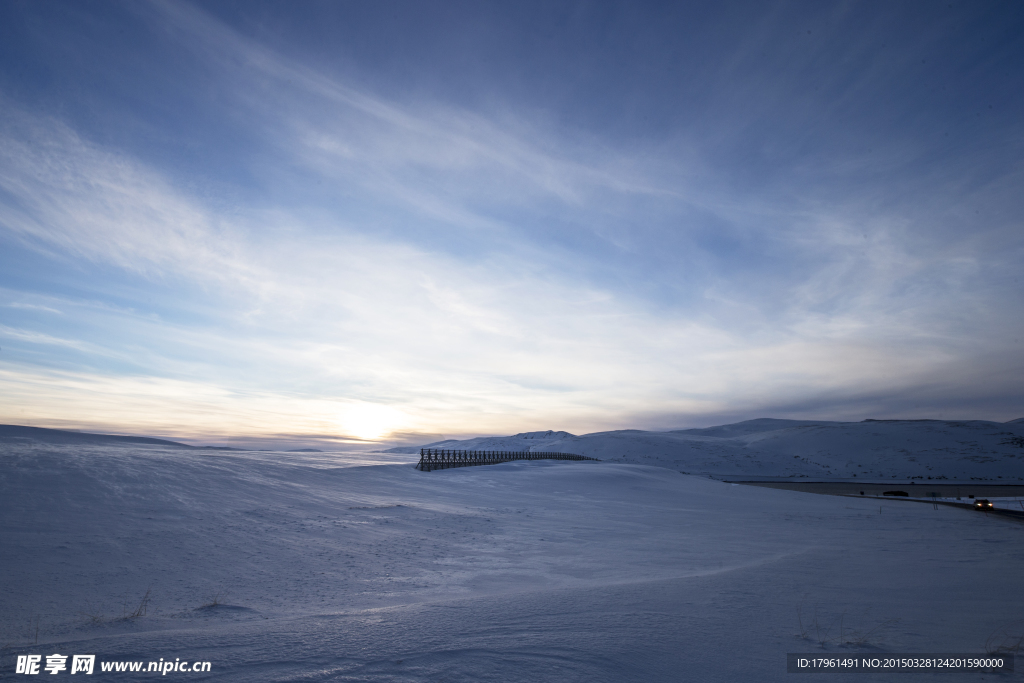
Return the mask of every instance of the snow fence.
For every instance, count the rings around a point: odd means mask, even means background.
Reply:
[[[579,461],[584,460],[597,461],[597,458],[568,453],[554,452],[510,451],[483,451],[422,448],[420,452],[420,460],[416,468],[422,471],[429,471],[446,468],[494,464],[516,460],[537,460],[546,459]]]

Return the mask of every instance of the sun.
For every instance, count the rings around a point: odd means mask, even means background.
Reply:
[[[379,439],[399,429],[405,421],[405,415],[400,411],[385,405],[367,403],[356,403],[346,406],[343,410],[338,421],[341,428],[347,435],[360,439],[370,441]]]

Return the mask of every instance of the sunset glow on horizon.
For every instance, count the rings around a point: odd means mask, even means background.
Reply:
[[[992,5],[715,5],[496,3],[318,3],[148,2],[9,2],[0,11],[0,423],[140,434],[218,443],[241,439],[360,447],[539,430],[672,429],[765,417],[812,419],[929,418],[1008,420],[1024,416],[1024,224],[1021,112],[1024,10]]]

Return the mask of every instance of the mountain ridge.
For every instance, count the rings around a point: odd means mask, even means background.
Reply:
[[[155,445],[191,449],[198,448],[190,445],[170,440],[148,437],[113,435],[17,425],[0,425],[0,442],[19,442],[32,441],[41,443],[62,444],[114,443]]]
[[[1024,481],[1024,419],[1003,423],[978,420],[868,420],[856,422],[783,420],[761,418],[728,425],[670,431],[614,430],[577,436],[552,430],[514,435],[436,442],[422,447],[474,450],[520,450],[576,453],[608,461],[667,467],[684,473],[716,477],[752,477],[913,479],[947,481],[984,480],[1010,482]],[[383,452],[416,454],[420,448],[404,447]]]

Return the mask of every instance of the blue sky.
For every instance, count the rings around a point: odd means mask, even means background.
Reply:
[[[1017,3],[833,3],[15,2],[0,7],[0,422],[226,441],[424,441],[438,437],[551,429],[680,428],[765,416],[828,419],[907,417],[1009,419],[1024,416],[1024,284],[1024,167],[1024,9]]]

